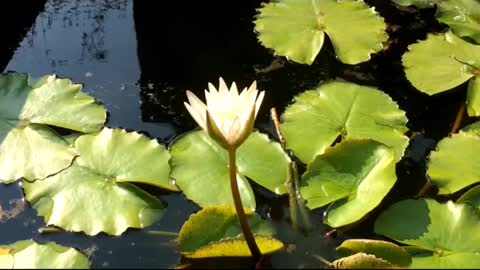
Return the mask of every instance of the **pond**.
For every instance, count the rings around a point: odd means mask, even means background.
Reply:
[[[242,89],[256,79],[259,89],[266,91],[266,96],[259,113],[255,127],[277,139],[269,108],[275,107],[279,116],[298,93],[333,79],[338,79],[379,88],[391,97],[407,113],[410,142],[404,157],[397,165],[397,182],[383,202],[363,220],[338,231],[336,235],[326,235],[331,229],[321,223],[325,208],[309,211],[310,229],[302,232],[294,231],[289,217],[288,196],[277,196],[253,182],[258,214],[276,226],[278,238],[286,244],[287,251],[272,256],[272,268],[320,268],[326,266],[318,257],[333,261],[336,247],[346,238],[382,238],[373,233],[373,223],[381,211],[400,199],[414,197],[425,184],[426,158],[438,141],[449,134],[458,111],[466,97],[465,84],[441,95],[428,96],[415,89],[406,79],[400,59],[409,44],[443,28],[434,18],[434,8],[414,12],[399,10],[390,1],[374,0],[364,1],[376,8],[389,24],[389,49],[372,56],[370,61],[355,65],[344,64],[336,59],[334,50],[328,40],[312,66],[298,64],[276,55],[258,42],[253,22],[262,1],[255,0],[237,1],[234,6],[227,1],[166,1],[112,0],[87,1],[73,0],[46,0],[36,9],[32,6],[32,17],[25,16],[25,22],[14,22],[28,30],[23,35],[11,38],[13,43],[18,42],[18,47],[0,51],[4,72],[11,71],[27,73],[36,78],[52,73],[84,85],[84,91],[103,103],[108,112],[107,126],[137,131],[168,145],[181,135],[197,126],[183,105],[186,89],[200,95],[209,82],[217,83],[219,75],[229,82],[235,81]],[[201,208],[181,193],[152,188],[147,190],[166,203],[167,207],[163,219],[143,230],[130,229],[118,238],[101,234],[92,237],[79,233],[60,232],[42,233],[45,223],[23,199],[22,187],[16,182],[9,185],[0,185],[0,212],[11,213],[8,217],[0,215],[0,244],[8,244],[25,239],[34,239],[39,242],[54,241],[62,245],[74,247],[90,255],[91,268],[173,268],[188,262],[182,259],[175,242],[176,235],[152,233],[158,231],[178,233],[184,222]],[[223,267],[225,262],[206,262],[211,267]]]

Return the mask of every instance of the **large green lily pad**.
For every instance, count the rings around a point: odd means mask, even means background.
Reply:
[[[369,254],[361,252],[338,259],[332,262],[332,266],[336,269],[390,269],[399,268],[399,267],[381,258],[379,258],[374,255]]]
[[[283,121],[280,127],[286,141],[287,148],[292,149],[297,157],[304,163],[309,163],[318,155],[323,153],[340,135],[344,138],[373,139],[395,148],[396,161],[400,160],[408,143],[408,139],[404,134],[407,130],[406,124],[407,120],[405,114],[389,96],[374,88],[346,82],[334,81],[323,85],[313,90],[306,91],[295,98],[295,102],[287,108],[282,117]]]
[[[480,150],[480,136],[472,130],[463,131],[443,139],[438,143],[436,151],[431,152],[428,164],[428,168],[427,172],[433,182],[439,189],[439,194],[450,194],[458,191],[474,183],[480,182],[480,158],[478,154]]]
[[[343,62],[349,64],[355,64],[369,60],[370,54],[383,50],[383,44],[388,38],[385,21],[375,11],[362,1],[346,0],[342,1],[332,0],[282,0],[272,1],[260,8],[255,21],[255,30],[259,33],[258,38],[265,47],[274,49],[278,55],[287,56],[294,61],[307,64],[311,64],[323,46],[325,33],[327,33],[335,49],[337,56]]]
[[[37,210],[39,215],[44,217],[45,221],[48,225],[54,225],[69,231],[82,231],[89,235],[95,235],[102,231],[112,235],[119,235],[129,227],[142,228],[150,225],[159,219],[162,215],[164,206],[159,200],[131,183],[142,183],[172,190],[177,190],[169,181],[169,154],[165,147],[157,142],[135,132],[128,132],[124,130],[104,128],[101,132],[78,137],[74,143],[75,150],[81,155],[74,160],[71,167],[47,179],[33,182],[23,181],[23,186],[26,200]]]
[[[480,268],[480,263],[480,229],[478,225],[480,221],[480,210],[468,204],[449,202],[442,204],[430,199],[413,200],[409,199],[396,203],[380,215],[376,221],[374,229],[376,233],[381,234],[404,244],[412,245],[412,268]]]
[[[0,246],[0,268],[5,269],[86,269],[90,267],[90,264],[87,257],[73,248],[61,246],[53,242],[49,242],[45,244],[39,244],[32,240],[26,240],[20,241],[10,245]]]
[[[0,75],[0,182],[9,183],[23,177],[31,180],[42,179],[67,167],[71,164],[73,159],[77,154],[66,142],[46,125],[50,125],[82,132],[91,132],[99,130],[106,120],[106,112],[103,106],[96,103],[92,97],[82,92],[82,85],[74,84],[68,79],[60,79],[54,76],[46,76],[36,82],[30,82],[27,75],[12,73]]]
[[[172,161],[171,159],[172,172],[171,176],[175,179],[177,184],[187,197],[202,207],[217,205],[233,205],[228,170],[228,159],[227,152],[214,141],[204,132],[204,131],[200,130],[190,133],[179,139],[171,148]],[[258,132],[253,132],[237,151],[238,183],[244,206],[255,210],[255,199],[250,185],[244,176],[246,176],[273,192],[280,194],[286,194],[285,183],[288,177],[288,168],[290,160],[288,156],[277,142],[270,141],[267,136]]]
[[[185,256],[191,258],[220,257],[250,257],[251,253],[243,237],[236,212],[234,207],[228,206],[214,206],[204,208],[197,213],[192,215],[187,222],[183,225],[178,238],[179,246],[181,253]],[[274,230],[273,226],[266,222],[253,212],[246,208],[248,222],[251,230],[255,237],[258,246],[262,254],[271,254],[284,248],[283,243],[273,238]]]
[[[409,46],[409,51],[405,53],[402,60],[404,65],[407,78],[415,87],[421,91],[430,95],[437,94],[453,88],[467,81],[480,75],[480,45],[473,45],[456,36],[450,32],[443,34],[428,34],[427,39],[415,44]],[[467,107],[469,115],[478,116],[480,112],[478,97],[479,86],[473,81],[469,86],[467,103]]]
[[[313,209],[333,203],[326,212],[325,223],[332,227],[340,227],[358,221],[376,207],[391,189],[396,181],[394,150],[373,140],[346,140],[334,147],[330,148],[323,154],[316,157],[314,161],[308,164],[307,170],[302,177],[300,192],[302,196],[307,202],[307,207]]]

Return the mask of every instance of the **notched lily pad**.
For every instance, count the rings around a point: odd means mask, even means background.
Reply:
[[[53,242],[49,242],[45,244],[39,244],[32,240],[26,240],[24,241],[19,241],[10,245],[0,246],[0,268],[5,269],[86,269],[90,267],[90,264],[87,257],[73,248],[61,246]]]
[[[300,192],[302,196],[307,202],[307,207],[314,209],[332,203],[327,212],[324,222],[332,227],[340,227],[358,221],[376,207],[388,193],[396,181],[394,151],[385,145],[372,140],[347,140],[329,149],[323,154],[318,156],[308,165],[307,170],[302,177]]]
[[[386,236],[398,242],[412,246],[407,248],[412,255],[412,268],[480,268],[480,248],[478,244],[480,240],[480,214],[479,209],[469,204],[449,202],[442,204],[430,199],[423,199],[419,200],[405,200],[395,204],[383,212],[375,222],[374,232]]]
[[[217,205],[234,205],[231,193],[228,171],[228,159],[227,152],[211,139],[205,132],[200,130],[192,132],[181,138],[172,146],[171,151],[172,158],[171,162],[172,170],[171,176],[175,179],[176,183],[188,198],[203,207]],[[252,189],[245,176],[250,178],[257,183],[277,194],[286,194],[285,182],[288,176],[288,168],[290,160],[288,156],[277,142],[270,141],[267,136],[258,132],[253,132],[237,151],[238,182],[243,203],[246,208],[255,209],[255,201]]]
[[[474,127],[469,129],[461,131],[459,133],[443,139],[438,143],[436,151],[432,151],[429,158],[427,174],[430,176],[432,183],[437,186],[441,195],[454,193],[474,183],[480,182],[480,158],[478,154],[480,150],[480,136],[476,131]]]
[[[103,125],[106,119],[106,112],[103,106],[96,103],[92,97],[82,92],[82,85],[74,84],[68,79],[60,79],[54,76],[46,76],[33,83],[26,74],[9,73],[0,76],[0,182],[9,183],[23,177],[30,180],[42,179],[67,167],[71,164],[73,159],[77,154],[64,139],[50,129],[47,125],[55,126],[81,132],[91,132],[99,130]]]
[[[250,257],[251,255],[246,242],[243,237],[236,212],[234,207],[228,206],[205,207],[197,213],[192,215],[182,228],[178,239],[180,251],[185,257],[192,258],[221,257]],[[284,246],[282,242],[272,237],[274,233],[274,228],[270,224],[263,220],[251,210],[245,209],[248,217],[248,222],[251,230],[255,237],[256,242],[262,254],[270,254],[283,249]]]
[[[480,104],[478,91],[480,91],[476,78],[480,75],[480,45],[474,45],[467,42],[456,36],[451,31],[443,34],[428,34],[427,39],[409,46],[409,51],[403,55],[402,60],[407,78],[414,87],[427,94],[432,95],[451,89],[473,78],[468,87],[467,107],[469,115],[477,117],[480,113]]]
[[[22,181],[26,200],[37,210],[39,215],[43,216],[47,225],[54,225],[69,231],[82,231],[89,235],[95,235],[102,231],[112,235],[119,235],[129,227],[142,228],[150,225],[159,219],[162,215],[164,206],[157,198],[144,191],[131,183],[143,183],[166,189],[177,190],[169,181],[170,168],[168,163],[170,155],[163,145],[140,134],[123,130],[104,128],[101,132],[78,137],[73,144],[80,156],[75,159],[71,167],[45,180],[32,182]]]
[[[277,54],[288,57],[297,63],[311,64],[323,46],[325,33],[329,36],[339,59],[346,64],[355,64],[369,60],[370,54],[383,50],[383,44],[388,38],[385,21],[375,11],[362,1],[346,0],[342,1],[332,0],[283,0],[279,1],[272,1],[260,8],[255,21],[255,30],[259,33],[258,38],[265,47],[274,49]]]
[[[292,149],[297,157],[304,163],[309,163],[318,155],[324,152],[340,136],[344,139],[373,139],[395,148],[396,161],[400,160],[408,143],[408,139],[404,134],[407,130],[405,112],[399,109],[398,105],[386,94],[374,88],[346,82],[334,81],[321,86],[316,89],[307,91],[297,96],[294,103],[286,109],[282,117],[283,121],[280,127],[286,141],[287,148]]]

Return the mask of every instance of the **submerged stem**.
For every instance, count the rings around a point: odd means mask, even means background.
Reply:
[[[465,103],[462,103],[457,114],[455,121],[450,132],[450,134],[456,133],[460,127],[462,122],[465,111]]]
[[[239,190],[237,182],[236,171],[236,149],[228,149],[229,165],[229,172],[232,195],[235,207],[240,225],[245,239],[254,259],[258,261],[262,256],[262,255],[255,241],[255,239],[249,227],[246,216],[241,199]]]

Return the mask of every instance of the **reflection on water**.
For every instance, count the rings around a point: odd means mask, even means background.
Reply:
[[[34,77],[55,73],[60,77],[66,77],[83,84],[86,92],[103,102],[109,113],[108,126],[144,131],[163,142],[170,142],[174,136],[196,126],[183,106],[186,88],[200,94],[209,82],[217,83],[219,75],[229,82],[235,80],[240,87],[249,85],[256,79],[260,89],[268,91],[259,115],[259,127],[268,130],[272,127],[267,115],[271,106],[277,106],[281,112],[295,94],[304,89],[314,87],[320,81],[334,78],[331,71],[332,57],[311,67],[281,61],[259,44],[253,31],[252,18],[260,4],[260,0],[249,0],[238,2],[233,10],[229,1],[193,1],[188,4],[178,1],[103,0],[99,1],[69,0],[48,0],[44,10],[37,18],[34,26],[21,43],[5,69],[29,74]],[[150,187],[149,192],[160,197],[168,206],[165,216],[160,222],[145,230],[129,230],[120,237],[110,237],[103,234],[90,238],[81,233],[63,233],[39,234],[38,229],[46,225],[29,206],[15,218],[0,222],[1,241],[10,243],[22,239],[33,238],[39,242],[54,241],[69,246],[74,246],[90,255],[95,268],[125,267],[166,268],[175,267],[181,261],[173,237],[148,234],[149,230],[178,232],[191,213],[198,211],[199,207],[189,201],[180,193],[167,193]],[[331,253],[325,254],[326,249],[333,250],[330,244],[321,242],[324,229],[319,218],[312,238],[292,233],[284,198],[277,197],[254,184],[259,214],[275,223],[290,248],[290,253],[273,256],[273,267],[295,266],[313,267],[322,265],[310,255],[315,254],[331,259]],[[21,188],[16,184],[8,186],[0,186],[1,209],[7,209],[8,201],[14,201],[22,197]],[[332,48],[327,48],[322,54],[332,54]],[[11,231],[16,233],[4,234]]]

